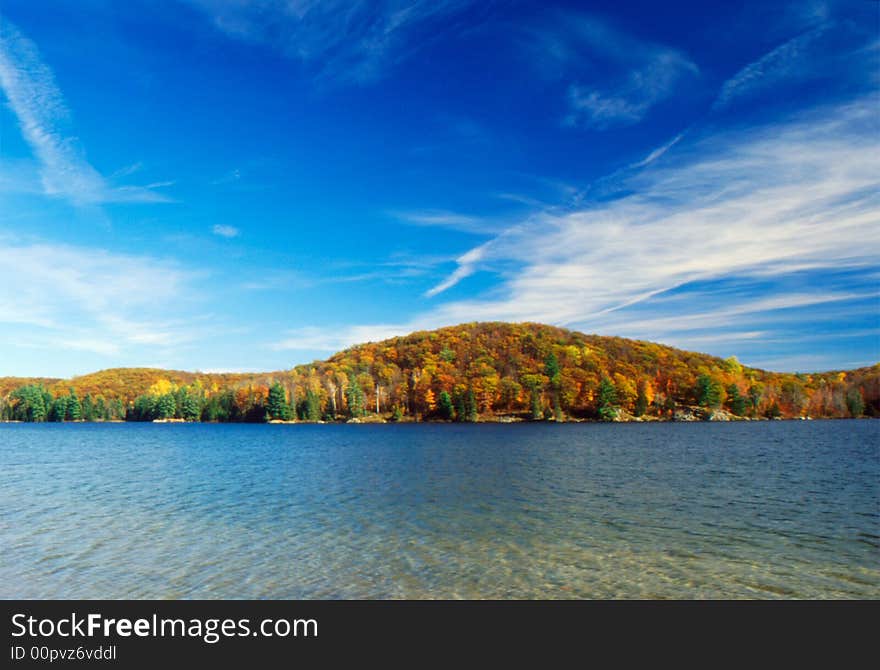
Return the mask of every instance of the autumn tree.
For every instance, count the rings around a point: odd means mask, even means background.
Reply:
[[[433,413],[437,407],[437,403],[432,389],[429,386],[426,390],[423,396],[424,405],[428,413]]]

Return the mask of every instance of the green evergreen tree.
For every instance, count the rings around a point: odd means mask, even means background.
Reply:
[[[560,396],[561,382],[561,369],[557,358],[554,353],[549,353],[545,359],[545,373],[550,381],[551,397],[553,408],[552,417],[560,422],[563,418]]]
[[[363,390],[358,382],[353,372],[349,376],[348,385],[346,389],[346,397],[349,413],[351,417],[362,417],[365,413],[365,396]]]
[[[87,393],[82,401],[82,419],[90,422],[95,420],[96,416],[94,403],[91,395]]]
[[[727,402],[729,410],[735,415],[740,416],[744,416],[747,410],[748,400],[740,394],[738,386],[735,384],[730,384],[727,388]]]
[[[187,421],[199,421],[202,409],[199,400],[194,393],[188,392],[185,391],[180,397],[178,410],[181,418]]]
[[[557,387],[560,383],[560,368],[557,357],[554,353],[549,353],[545,359],[545,373],[550,380],[551,387]]]
[[[171,393],[166,393],[157,399],[154,410],[157,419],[166,419],[174,417],[177,409],[174,395]]]
[[[617,393],[616,388],[613,383],[607,376],[603,376],[600,381],[597,396],[597,407],[599,418],[603,421],[610,421],[617,417]]]
[[[846,405],[851,416],[855,418],[861,417],[864,413],[865,406],[863,396],[858,388],[851,388],[847,391],[846,398]]]
[[[637,386],[637,395],[634,410],[634,416],[641,417],[646,413],[648,408],[648,402],[644,380],[639,379]]]
[[[125,416],[125,409],[120,398],[113,398],[108,405],[108,419],[115,420],[123,419]]]
[[[706,374],[701,374],[697,379],[695,390],[695,394],[697,402],[700,406],[708,408],[716,408],[720,406],[722,397],[722,388],[720,383]]]
[[[158,417],[156,410],[157,399],[149,395],[141,395],[136,398],[130,411],[125,419],[136,421],[150,421]]]
[[[289,420],[291,415],[290,407],[286,399],[286,391],[283,385],[279,382],[275,382],[270,386],[266,408],[267,414],[270,419],[283,420]]]
[[[53,400],[50,406],[47,418],[49,421],[56,422],[62,422],[66,420],[67,414],[67,396],[60,396]]]
[[[82,406],[73,388],[69,388],[69,395],[67,401],[67,412],[66,419],[70,421],[76,421],[81,419],[82,415]]]
[[[751,415],[756,416],[763,396],[763,387],[759,384],[751,384],[747,392]]]
[[[454,417],[454,409],[451,397],[447,391],[442,391],[439,396],[438,401],[437,410],[440,417],[446,420],[452,420]]]
[[[303,398],[298,404],[297,413],[299,419],[307,421],[319,421],[321,418],[321,405],[319,396],[309,388]]]
[[[13,420],[29,422],[41,422],[46,420],[51,400],[50,395],[48,404],[46,400],[47,392],[39,385],[27,385],[18,388],[10,394],[10,401],[12,405],[12,416]]]
[[[467,411],[466,394],[458,390],[454,395],[453,399],[455,412],[455,422],[463,422],[467,420]]]
[[[542,420],[544,416],[542,398],[542,383],[540,375],[530,374],[522,375],[522,382],[524,387],[528,389],[529,393],[529,416],[531,420]]]
[[[475,395],[472,389],[468,389],[465,398],[465,417],[467,422],[476,422],[478,419],[478,408]]]

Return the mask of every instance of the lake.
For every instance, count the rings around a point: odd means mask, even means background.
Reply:
[[[398,425],[0,424],[0,598],[347,598],[880,598],[880,420],[735,423]]]

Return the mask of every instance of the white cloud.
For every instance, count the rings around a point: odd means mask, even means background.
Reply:
[[[42,62],[37,46],[18,31],[16,27],[4,18],[0,22],[0,85],[7,99],[10,108],[17,117],[22,134],[40,165],[40,180],[43,191],[46,195],[66,198],[77,204],[109,202],[162,202],[168,199],[148,188],[132,186],[113,188],[88,161],[78,139],[65,131],[70,124],[70,114],[50,68]]]
[[[435,296],[452,287],[473,273],[476,269],[477,265],[484,257],[487,251],[487,245],[474,248],[461,256],[456,261],[458,265],[455,271],[444,280],[426,292],[425,296],[430,298]]]
[[[549,210],[534,215],[460,257],[458,269],[428,293],[435,296],[479,269],[505,268],[500,283],[489,296],[445,303],[405,323],[378,327],[380,333],[401,334],[414,330],[477,320],[536,321],[654,340],[674,336],[678,346],[707,344],[707,328],[750,334],[768,329],[752,325],[755,315],[835,303],[843,305],[875,296],[877,289],[842,290],[838,287],[813,286],[809,292],[774,289],[762,297],[719,308],[720,297],[700,289],[701,283],[716,281],[771,281],[806,273],[849,270],[868,272],[880,263],[880,161],[880,131],[874,99],[868,98],[846,105],[812,112],[783,123],[680,142],[675,161],[654,162],[627,182],[632,195],[568,212]],[[665,315],[658,298],[674,288],[687,289],[687,295]],[[324,334],[311,332],[311,342],[321,341]]]
[[[812,43],[826,31],[829,26],[822,25],[793,38],[778,46],[762,57],[746,66],[724,83],[718,96],[713,105],[713,109],[719,110],[728,107],[734,100],[751,95],[761,90],[765,90],[786,79],[790,80],[794,72],[802,67],[805,53]]]
[[[240,232],[238,228],[228,225],[215,224],[212,229],[212,232],[216,235],[227,238],[233,238],[239,236]]]
[[[629,166],[632,169],[636,169],[645,167],[662,157],[663,155],[679,142],[685,135],[684,131],[677,135],[671,140],[650,152],[645,158]]]
[[[570,82],[567,90],[569,113],[565,120],[568,125],[589,127],[601,130],[612,126],[629,125],[639,122],[655,105],[669,98],[683,82],[699,74],[699,68],[680,50],[640,39],[619,30],[597,17],[577,14],[563,14],[550,28],[539,31],[538,42],[544,50],[541,57],[555,63]]]
[[[305,327],[289,331],[286,338],[269,346],[275,350],[289,350],[335,352],[342,350],[352,345],[379,341],[409,332],[412,328],[406,325],[396,324],[373,324],[335,327]]]
[[[469,6],[473,0],[323,0],[258,0],[250,2],[228,2],[224,0],[189,0],[192,4],[207,14],[217,28],[232,38],[268,46],[315,69],[320,77],[366,84],[379,79],[397,62],[404,59],[432,39],[437,39],[444,28],[438,19],[449,18]]]
[[[25,325],[27,335],[21,344],[44,349],[89,351],[108,357],[149,347],[176,347],[194,339],[198,318],[186,312],[196,294],[192,284],[197,274],[182,269],[175,263],[150,257],[113,253],[106,250],[45,243],[18,241],[8,237],[0,239],[0,321],[9,329]]]
[[[410,225],[428,227],[441,227],[479,235],[496,234],[503,229],[503,222],[478,216],[464,214],[442,210],[429,210],[414,211],[394,211],[388,213],[399,221]]]

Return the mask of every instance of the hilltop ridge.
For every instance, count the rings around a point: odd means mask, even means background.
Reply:
[[[880,364],[855,370],[802,374],[777,373],[745,366],[732,357],[725,359],[646,341],[588,334],[536,323],[474,322],[352,346],[325,359],[283,371],[242,373],[207,373],[147,368],[113,368],[65,380],[50,378],[0,378],[0,416],[7,419],[68,420],[77,418],[147,420],[176,418],[207,421],[328,420],[380,418],[400,420],[573,419],[671,419],[686,408],[691,416],[742,418],[838,417],[880,414]]]

